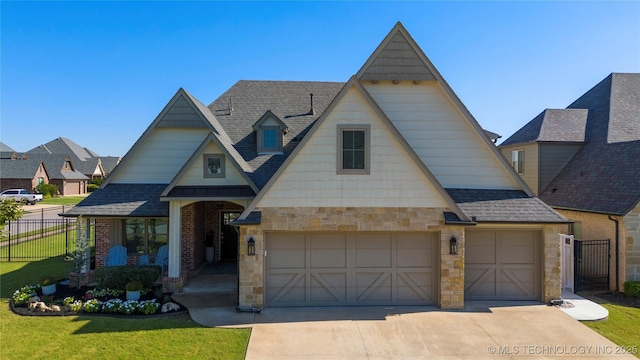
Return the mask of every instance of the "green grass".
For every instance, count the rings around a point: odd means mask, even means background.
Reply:
[[[40,202],[41,204],[54,205],[75,205],[82,201],[87,196],[59,196],[59,197],[44,199]]]
[[[69,248],[69,253],[73,253],[75,249],[76,230],[70,230],[66,236],[64,232],[43,237],[43,238],[25,241],[16,244],[12,239],[11,252],[12,259],[23,259],[35,255],[43,257],[48,257],[62,256],[66,254],[67,244]],[[0,257],[7,258],[9,249],[8,246],[0,246]],[[21,239],[21,236],[16,237]]]
[[[27,284],[36,284],[44,274],[62,278],[70,271],[72,264],[61,260],[49,259],[35,262],[0,262],[0,356],[3,360],[41,358],[85,359],[94,357],[114,359],[244,359],[250,333],[249,329],[220,329],[203,327],[191,320],[187,314],[160,317],[128,319],[102,316],[28,317],[19,316],[9,310],[8,300],[15,289]]]
[[[638,350],[632,351],[636,357],[640,357],[639,351],[640,351],[640,308],[628,307],[604,302],[600,304],[609,311],[609,315],[606,320],[593,322],[583,322],[583,324],[592,329],[621,347],[630,347]]]

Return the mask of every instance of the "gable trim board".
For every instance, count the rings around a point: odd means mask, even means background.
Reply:
[[[367,73],[380,54],[385,50],[395,36],[399,34],[404,38],[412,51],[416,54],[422,65],[428,69],[439,86],[445,93],[462,115],[475,130],[476,135],[480,137],[484,145],[508,173],[513,181],[530,196],[534,196],[533,192],[526,183],[522,180],[505,159],[473,116],[422,50],[401,23],[397,23],[371,55],[355,76],[360,80],[370,80],[375,83],[379,80],[390,80],[394,81],[411,80],[418,84],[421,79],[412,78],[380,79],[367,79]]]
[[[434,187],[443,200],[448,204],[450,208],[460,219],[469,221],[466,216],[439,183],[424,164],[384,113],[355,76],[352,76],[324,112],[318,119],[313,126],[294,150],[258,194],[249,206],[248,206],[240,217],[241,220],[246,218],[257,206],[286,170],[321,126],[325,120],[333,111],[340,102],[346,95],[351,88],[355,88],[358,93],[365,98],[369,106],[376,113],[387,128],[395,137],[407,153]]]
[[[199,161],[210,142],[213,142],[217,145],[224,155],[226,159],[238,172],[255,193],[259,193],[259,190],[243,169],[218,138],[216,134],[210,133],[202,142],[192,155],[178,172],[160,196],[163,198],[167,196],[170,192],[178,183],[187,172],[193,164]]]
[[[118,175],[122,170],[131,160],[130,160],[141,146],[143,142],[147,139],[155,128],[160,127],[165,117],[172,109],[177,102],[181,99],[185,100],[194,112],[202,122],[202,128],[207,128],[214,133],[218,133],[218,131],[204,114],[202,108],[207,109],[204,105],[198,106],[199,101],[198,101],[182,88],[179,88],[178,90],[163,109],[156,117],[143,133],[124,156],[121,161],[112,171],[102,184],[101,187],[105,187],[111,182],[118,177]],[[188,127],[194,127],[194,123],[190,123]],[[174,121],[169,122],[175,125]]]

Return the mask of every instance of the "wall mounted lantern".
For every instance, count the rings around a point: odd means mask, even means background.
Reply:
[[[255,241],[251,236],[247,242],[248,249],[247,251],[248,255],[252,256],[255,255]]]
[[[450,254],[453,255],[457,255],[458,253],[458,247],[457,240],[455,237],[451,237],[450,242]]]

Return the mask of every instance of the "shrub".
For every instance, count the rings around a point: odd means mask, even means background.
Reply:
[[[143,289],[144,288],[143,283],[137,280],[132,280],[125,285],[125,290],[128,291],[139,291]]]
[[[627,296],[634,297],[640,297],[640,281],[628,281],[624,283],[624,292]]]
[[[143,288],[154,289],[155,281],[159,276],[161,271],[160,267],[151,265],[127,265],[125,266],[103,267],[95,270],[94,277],[97,283],[97,288],[102,289],[124,289],[131,279],[136,279],[141,282]]]
[[[86,301],[82,307],[82,308],[85,312],[92,313],[96,313],[101,311],[102,304],[99,300],[95,299],[91,299],[91,300]]]
[[[57,186],[53,184],[41,183],[36,187],[36,191],[39,193],[43,194],[43,198],[49,198],[57,196],[59,192]]]
[[[56,283],[56,281],[51,277],[45,277],[41,279],[40,284],[42,286],[46,286],[51,285]]]
[[[155,301],[157,300],[154,299],[152,300],[141,301],[138,305],[138,311],[146,315],[153,314],[157,311],[160,306],[161,305]]]
[[[26,285],[21,288],[15,291],[12,297],[14,305],[22,305],[28,303],[30,297],[35,296],[40,287],[32,285]]]
[[[91,183],[87,185],[87,190],[89,193],[93,192],[99,188],[99,185],[93,184],[91,184]]]
[[[75,312],[79,312],[83,307],[83,303],[81,300],[77,300],[75,301],[69,305],[70,309]]]
[[[65,297],[63,300],[62,304],[68,306],[69,306],[75,302],[75,300],[73,296],[69,297]]]

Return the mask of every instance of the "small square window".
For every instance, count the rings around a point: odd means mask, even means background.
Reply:
[[[225,178],[225,159],[223,155],[208,155],[204,154],[204,178]]]
[[[258,153],[282,153],[282,131],[277,127],[270,127],[263,127],[259,130],[258,135]]]
[[[369,167],[370,149],[369,140],[370,126],[360,126],[338,125],[338,165],[337,174],[370,174]]]

